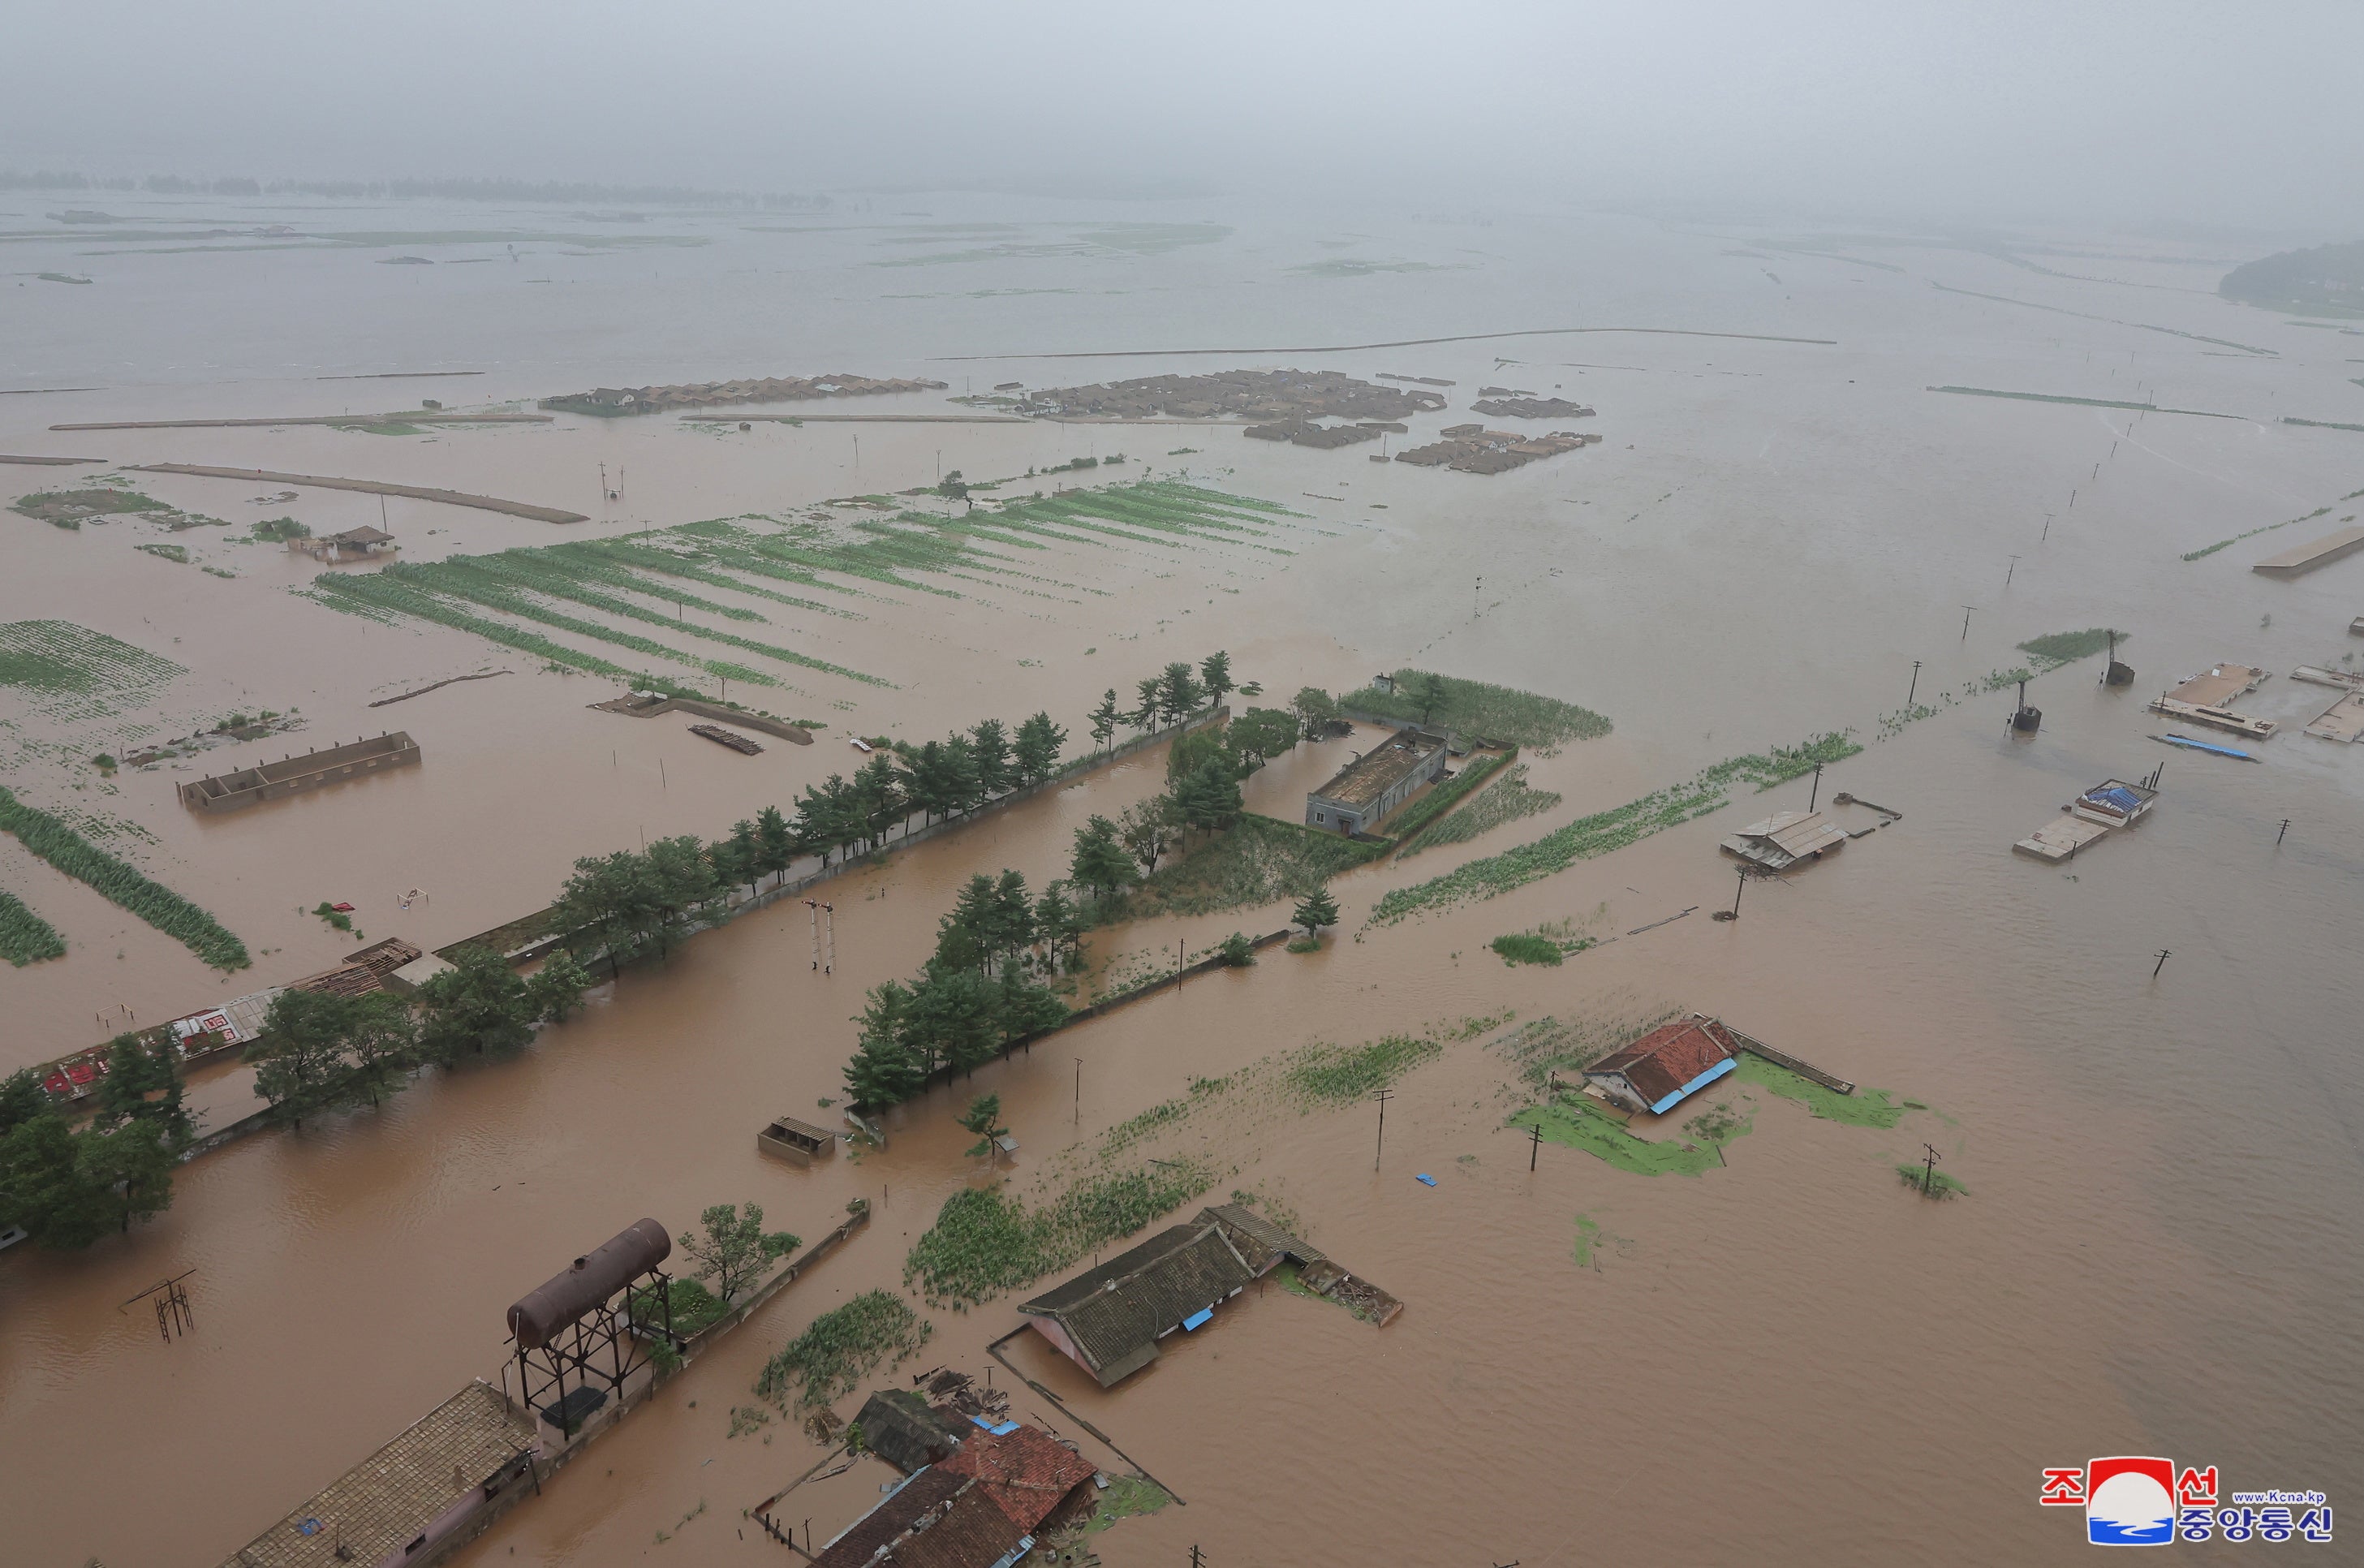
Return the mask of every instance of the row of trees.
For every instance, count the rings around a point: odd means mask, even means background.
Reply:
[[[912,981],[886,981],[866,993],[856,1048],[843,1073],[847,1092],[854,1103],[875,1108],[911,1099],[940,1070],[973,1070],[1011,1044],[1065,1021],[1069,1009],[1043,978],[1076,962],[1086,922],[1063,885],[1052,883],[1036,898],[1020,872],[1006,869],[997,877],[975,874],[940,921],[936,949]]]
[[[1096,814],[1076,832],[1069,872],[1074,884],[1102,902],[1155,870],[1161,859],[1194,834],[1216,834],[1235,825],[1243,809],[1240,783],[1272,757],[1291,749],[1300,738],[1299,721],[1291,710],[1251,708],[1223,727],[1199,729],[1176,737],[1168,750],[1166,790],[1126,809],[1116,819]]]
[[[530,980],[521,979],[499,955],[471,946],[456,952],[451,968],[419,988],[415,1009],[389,992],[352,996],[307,990],[286,990],[274,999],[265,1019],[263,1042],[255,1049],[255,1092],[284,1118],[299,1126],[306,1116],[365,1104],[374,1107],[412,1081],[415,1072],[429,1065],[455,1066],[468,1059],[507,1054],[528,1043],[537,1024],[561,1021],[577,1006],[591,980],[569,953],[555,953]]]

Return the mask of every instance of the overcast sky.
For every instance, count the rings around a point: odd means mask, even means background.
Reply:
[[[317,0],[11,0],[0,61],[0,167],[308,177],[474,174],[798,189],[1073,178],[1189,179],[1245,197],[1399,193],[1432,208],[1460,188],[1475,202],[1751,204],[1810,214],[1879,213],[1979,220],[2178,220],[2348,234],[2364,226],[2364,0],[1558,0],[1555,3],[1060,0],[863,0],[818,6],[792,0],[400,0],[367,6]]]

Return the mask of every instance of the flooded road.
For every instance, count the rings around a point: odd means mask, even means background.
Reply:
[[[751,1199],[812,1237],[857,1195],[877,1221],[457,1561],[605,1563],[778,1555],[738,1512],[804,1472],[820,1450],[786,1423],[728,1439],[762,1361],[806,1321],[864,1289],[902,1287],[902,1256],[951,1192],[985,1178],[951,1112],[992,1090],[1022,1148],[1012,1179],[1219,1075],[1318,1039],[1354,1044],[1469,1017],[1637,1018],[1695,1008],[1866,1086],[1925,1105],[1890,1131],[1842,1126],[1760,1092],[1722,1168],[1696,1178],[1637,1175],[1503,1130],[1515,1069],[1472,1037],[1399,1082],[1376,1170],[1370,1107],[1192,1119],[1151,1151],[1201,1157],[1301,1216],[1310,1238],[1409,1309],[1385,1331],[1322,1303],[1254,1290],[1111,1394],[1021,1341],[1010,1352],[1188,1504],[1094,1539],[1111,1568],[1182,1560],[1192,1544],[1220,1563],[1640,1560],[1891,1564],[2068,1561],[2076,1522],[2035,1506],[2040,1469],[2127,1451],[2222,1465],[2228,1486],[2317,1487],[2337,1504],[2362,1484],[2355,1243],[2360,1105],[2342,969],[2356,928],[2364,787],[2347,750],[2297,733],[2330,697],[2279,679],[2243,709],[2284,722],[2257,767],[2169,750],[2139,709],[2173,679],[2224,658],[2278,669],[2337,661],[2354,611],[2345,568],[2275,584],[2247,572],[2301,524],[2187,564],[2182,552],[2312,510],[2363,485],[2359,437],[2272,423],[2334,386],[2335,335],[2145,295],[2147,319],[2269,346],[2273,361],[1929,289],[1926,279],[2091,308],[2096,288],[1914,252],[1912,277],[1785,258],[1790,298],[1742,294],[1716,242],[1621,228],[1578,235],[1628,319],[1838,339],[1836,347],[1657,339],[1458,345],[1323,359],[1583,397],[1605,444],[1489,479],[1241,441],[1233,431],[848,427],[476,431],[434,442],[312,430],[109,433],[116,460],[222,463],[364,475],[597,511],[597,464],[630,465],[630,515],[597,519],[604,533],[1043,465],[1120,442],[1133,458],[1304,512],[1273,538],[1285,557],[1239,545],[1057,552],[1056,587],[960,583],[958,602],[897,589],[853,604],[866,621],[761,606],[779,641],[894,682],[892,689],[797,675],[763,705],[832,725],[813,746],[741,758],[658,722],[589,711],[611,689],[452,632],[336,614],[283,591],[313,569],[261,546],[204,548],[236,581],[132,554],[130,523],[74,534],[14,518],[1,617],[78,621],[189,666],[163,700],[176,722],[242,707],[302,707],[293,750],[399,723],[422,742],[426,766],[338,790],[201,821],[172,803],[184,777],[129,773],[115,797],[43,755],[20,756],[27,797],[50,809],[88,804],[154,836],[134,857],[213,910],[259,954],[228,980],[0,840],[0,872],[75,941],[67,959],[0,976],[15,1025],[4,1065],[38,1060],[100,1036],[101,1012],[128,1004],[143,1022],[324,966],[354,945],[300,911],[345,897],[368,935],[435,946],[540,906],[574,858],[675,832],[719,830],[858,760],[842,736],[920,737],[1042,707],[1076,734],[1103,689],[1221,645],[1278,700],[1409,663],[1550,693],[1611,715],[1617,732],[1527,758],[1564,804],[1473,845],[1350,873],[1333,884],[1346,921],[1324,950],[1191,980],[894,1112],[890,1147],[805,1172],[759,1159],[761,1123],[780,1113],[827,1121],[863,989],[909,975],[973,871],[1063,872],[1072,829],[1162,782],[1156,752],[850,874],[829,894],[839,916],[835,972],[809,969],[806,914],[777,905],[632,972],[513,1062],[423,1080],[380,1111],[252,1139],[184,1168],[173,1209],[83,1257],[0,1258],[0,1455],[28,1562],[215,1562],[501,1355],[501,1310],[559,1265],[645,1212],[678,1231],[708,1204]],[[1901,810],[1904,820],[1780,883],[1750,884],[1740,920],[1710,922],[1734,890],[1713,843],[1772,808],[1802,807],[1804,779],[1492,900],[1366,927],[1377,897],[1745,751],[1854,727],[1868,747],[1820,784]],[[931,353],[1143,342],[1096,304],[840,304],[822,317],[848,368],[914,375]],[[0,409],[0,451],[39,451],[51,421],[317,408],[318,388],[151,370],[148,386]],[[2097,660],[2042,677],[2043,731],[2014,741],[2008,693],[1973,689],[2035,634],[2106,623],[2134,633],[2131,691],[2103,691]],[[1469,280],[1369,279],[1379,286],[1300,300],[1301,282],[1251,295],[1347,342],[1421,335]],[[2046,868],[2009,853],[2066,799],[2166,760],[2162,806],[2133,832]],[[710,318],[655,310],[679,356],[585,371],[515,336],[488,398],[739,368],[696,358]],[[547,541],[543,525],[423,507],[393,521],[409,560]],[[1568,237],[1494,235],[1496,308],[1517,320],[1553,314],[1545,244]],[[1094,955],[1200,949],[1234,929],[1276,929],[1285,909],[1119,927]],[[1936,394],[1954,383],[2105,397],[2138,374],[2147,401],[2251,414],[2242,420]],[[983,1374],[1009,1302],[933,1314],[929,1358]],[[1614,939],[1553,969],[1505,967],[1496,935],[1577,919]],[[1299,751],[1249,782],[1250,805],[1277,814],[1346,758],[1352,741]],[[114,1304],[194,1266],[197,1331],[177,1345]],[[1236,295],[1179,291],[1156,332],[1255,342]],[[875,1465],[794,1495],[826,1537],[876,1496]],[[1929,1146],[1969,1195],[1917,1201],[1892,1170]],[[173,504],[245,519],[235,485],[143,477]],[[375,503],[310,491],[286,509],[320,529],[374,519]],[[1877,740],[1916,661],[1938,713]],[[1145,263],[1143,281],[1253,276],[1253,260]],[[480,666],[513,675],[386,708],[368,700]],[[1073,378],[1214,367],[1188,361],[1085,362]],[[136,1508],[94,1506],[95,1478],[137,1478]]]

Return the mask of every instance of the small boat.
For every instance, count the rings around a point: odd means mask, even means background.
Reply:
[[[2226,757],[2255,762],[2263,760],[2251,754],[2231,748],[2201,742],[2180,736],[2153,734],[2150,738],[2169,745]]]
[[[695,724],[688,727],[690,732],[745,755],[752,756],[758,755],[764,749],[762,745],[744,736],[713,724]]]

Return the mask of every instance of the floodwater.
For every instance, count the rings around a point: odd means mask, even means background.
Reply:
[[[2083,1551],[2074,1517],[2035,1506],[2041,1469],[2124,1452],[2221,1466],[2228,1488],[2316,1488],[2337,1506],[2363,1483],[2354,1214],[2363,1194],[2347,966],[2357,925],[2364,760],[2296,732],[2336,695],[2282,679],[2243,700],[2285,725],[2260,767],[2185,755],[2147,738],[2167,727],[2139,710],[2172,679],[2218,661],[2337,663],[2357,603],[2349,565],[2291,583],[2254,576],[2251,560],[2338,525],[2347,506],[2192,563],[2181,552],[2314,510],[2364,485],[2364,436],[2275,421],[2355,420],[2355,336],[2236,308],[2205,293],[2220,269],[2130,236],[2056,238],[2045,276],[1983,252],[1902,245],[1861,254],[1881,266],[1631,220],[1505,219],[1488,229],[1256,214],[1226,239],[1175,250],[876,265],[898,230],[742,233],[710,218],[713,244],[474,265],[375,268],[364,251],[91,258],[92,286],[27,286],[0,302],[8,386],[101,386],[103,392],[0,398],[0,451],[214,463],[437,485],[574,508],[611,532],[1122,451],[1304,512],[1271,541],[1288,556],[1237,546],[1054,552],[1024,565],[1061,586],[956,583],[959,600],[865,587],[861,622],[752,600],[770,628],[741,628],[894,682],[892,690],[790,670],[762,706],[826,721],[814,746],[754,757],[586,707],[611,689],[440,629],[334,615],[284,589],[316,569],[207,530],[175,534],[229,581],[133,553],[151,525],[63,532],[12,518],[0,618],[72,620],[170,656],[190,669],[150,712],[162,736],[233,709],[301,708],[280,752],[398,725],[426,765],[316,796],[200,821],[173,786],[269,744],[121,777],[106,795],[84,771],[19,744],[6,782],[40,805],[136,823],[109,843],[218,914],[258,951],[229,980],[0,841],[0,876],[68,934],[73,951],[1,975],[7,1061],[39,1058],[330,961],[354,945],[300,912],[344,898],[369,936],[437,946],[540,906],[578,854],[721,828],[855,761],[847,732],[922,736],[1044,707],[1074,732],[1102,689],[1226,646],[1276,697],[1410,662],[1585,703],[1614,735],[1528,760],[1556,812],[1498,830],[1474,850],[1504,848],[1725,756],[1852,726],[1869,744],[1917,678],[1960,700],[1830,770],[1841,789],[1905,812],[1835,860],[1741,895],[1714,840],[1766,809],[1803,805],[1804,779],[1504,896],[1385,928],[1363,927],[1386,890],[1448,869],[1471,846],[1362,871],[1334,884],[1347,915],[1322,952],[1202,979],[895,1113],[891,1143],[805,1173],[758,1158],[753,1133],[778,1112],[826,1119],[863,988],[909,973],[973,871],[1061,871],[1070,831],[1163,774],[1154,752],[833,883],[835,972],[814,972],[804,910],[784,905],[696,938],[513,1061],[429,1078],[380,1111],[251,1139],[185,1168],[173,1209],[79,1258],[0,1257],[0,1461],[27,1562],[217,1562],[471,1375],[494,1375],[507,1303],[586,1247],[650,1213],[684,1229],[707,1204],[754,1199],[772,1222],[813,1236],[866,1195],[876,1223],[457,1560],[574,1564],[778,1553],[739,1518],[819,1457],[784,1423],[727,1438],[763,1360],[819,1311],[901,1277],[902,1254],[963,1183],[955,1102],[1000,1092],[1027,1190],[1070,1145],[1215,1075],[1311,1040],[1354,1043],[1471,1016],[1630,1017],[1680,1005],[1727,1019],[1807,1060],[1925,1105],[1891,1132],[1816,1121],[1761,1092],[1725,1167],[1696,1179],[1626,1172],[1500,1131],[1511,1070],[1480,1040],[1410,1073],[1390,1104],[1300,1117],[1195,1118],[1148,1152],[1191,1152],[1302,1215],[1313,1240],[1409,1309],[1383,1332],[1319,1302],[1252,1292],[1110,1394],[1021,1342],[1011,1352],[1186,1501],[1094,1539],[1111,1564],[2065,1562]],[[841,370],[1035,384],[1266,364],[1453,377],[1580,398],[1605,443],[1486,480],[1241,440],[1230,430],[810,425],[697,436],[661,420],[468,431],[428,441],[307,429],[49,433],[63,420],[341,412],[437,395],[456,407],[592,386]],[[1645,326],[1835,340],[1835,346],[1639,334],[1519,338],[1318,356],[936,363],[930,356],[1323,342],[1360,342],[1544,326]],[[2091,660],[2043,678],[2041,734],[2014,740],[2008,693],[1960,694],[2035,633],[2110,623],[2141,675],[2113,693]],[[2079,789],[2166,763],[2161,807],[2133,834],[2047,868],[2008,850]],[[283,508],[248,498],[276,487],[143,476],[148,493],[232,520],[376,521],[374,498],[308,491]],[[563,536],[485,513],[390,502],[410,559]],[[1485,949],[1495,935],[1564,918],[1617,939],[1550,969],[1508,969]],[[1102,933],[1096,957],[1201,947],[1277,909]],[[937,1314],[927,1357],[982,1373],[1009,1303]],[[115,1304],[193,1266],[197,1329],[178,1344]],[[1251,804],[1283,815],[1355,742],[1305,748],[1251,783]],[[875,1497],[875,1464],[794,1495],[824,1539]],[[1947,384],[2120,399],[2241,419],[1947,396]],[[1925,1143],[1968,1196],[1918,1202],[1891,1173]],[[1322,241],[1435,270],[1326,278]],[[366,702],[479,667],[517,672],[383,708]],[[446,382],[310,381],[377,370],[485,369]],[[217,1125],[248,1108],[241,1073],[198,1097]],[[13,494],[97,471],[0,468]],[[622,472],[627,500],[603,506],[598,471]]]

